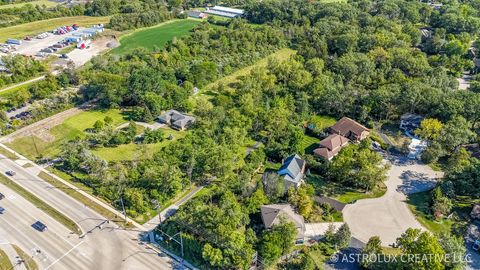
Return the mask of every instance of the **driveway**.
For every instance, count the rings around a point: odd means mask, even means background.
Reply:
[[[385,195],[379,198],[360,200],[353,204],[347,205],[343,211],[344,220],[349,226],[352,232],[352,235],[362,241],[367,242],[370,237],[375,236],[379,236],[382,241],[382,246],[387,246],[393,244],[399,236],[409,228],[415,228],[425,230],[416,219],[406,204],[406,195],[431,189],[435,186],[436,179],[443,176],[441,172],[434,172],[431,168],[426,165],[420,164],[415,161],[408,161],[404,159],[393,158],[391,168],[388,173],[388,179],[385,183],[387,187],[387,191]]]
[[[305,237],[308,239],[317,239],[317,240],[323,237],[328,229],[329,226],[332,225],[336,228],[334,229],[337,230],[343,225],[343,222],[326,222],[322,223],[306,223],[305,226],[306,230],[305,233]]]

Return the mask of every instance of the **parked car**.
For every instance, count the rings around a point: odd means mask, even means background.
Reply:
[[[17,174],[13,171],[8,171],[5,173],[9,176],[13,176]]]
[[[480,240],[476,240],[473,245],[473,249],[476,251],[479,251],[480,253]]]
[[[5,197],[1,192],[0,195],[0,200],[5,198]]]
[[[4,208],[0,206],[0,214],[2,214],[6,211],[5,210]]]
[[[48,229],[46,225],[39,221],[36,221],[36,222],[32,224],[32,227],[39,231],[43,232],[47,230]]]

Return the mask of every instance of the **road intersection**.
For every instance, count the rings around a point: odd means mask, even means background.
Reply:
[[[7,209],[6,213],[0,216],[0,235],[7,239],[0,239],[18,245],[28,253],[38,250],[42,251],[35,258],[41,269],[153,269],[171,269],[173,261],[168,257],[161,255],[139,240],[140,230],[126,230],[119,227],[112,222],[105,223],[106,219],[97,213],[46,182],[35,174],[6,157],[0,156],[0,173],[10,170],[17,172],[12,180],[77,223],[85,234],[81,238],[50,217],[23,198],[4,186],[0,186],[1,192],[5,194],[6,198],[0,202],[3,207]],[[49,230],[45,232],[37,232],[30,226],[37,218],[48,226]]]

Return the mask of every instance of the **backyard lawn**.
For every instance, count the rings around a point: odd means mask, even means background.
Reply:
[[[469,215],[472,209],[472,205],[476,203],[480,203],[480,199],[473,200],[467,196],[457,196],[453,201],[452,213],[454,214],[451,219],[445,218],[440,219],[439,221],[435,220],[431,213],[430,208],[431,195],[430,191],[426,191],[409,195],[407,203],[408,203],[409,207],[416,218],[423,226],[432,232],[435,233],[451,232],[454,224],[464,224],[470,220],[470,216]]]
[[[321,139],[304,134],[303,135],[300,144],[301,149],[303,149],[306,154],[312,154],[314,149],[318,148],[318,144],[320,140]]]
[[[42,153],[44,157],[52,158],[59,154],[61,143],[74,139],[78,136],[83,137],[85,129],[92,128],[96,120],[103,120],[106,116],[110,116],[113,120],[113,125],[116,126],[128,121],[124,119],[124,115],[120,110],[114,109],[105,111],[95,110],[86,111],[66,119],[63,123],[54,127],[49,131],[49,135],[53,136],[51,141],[47,141],[42,139],[37,136],[29,136],[15,139],[12,143],[7,143],[7,145],[29,158],[34,159],[37,157],[37,152]]]
[[[156,47],[161,48],[169,41],[175,37],[179,38],[188,34],[194,27],[200,23],[200,21],[188,19],[183,20],[175,20],[166,22],[156,26],[144,29],[140,29],[124,36],[120,38],[121,45],[110,52],[116,54],[125,54],[137,48],[142,47],[152,51]]]
[[[377,198],[383,196],[387,190],[386,186],[383,183],[377,187],[371,192],[364,192],[363,190],[347,187],[341,184],[327,181],[316,175],[309,175],[306,182],[314,186],[316,192],[319,194],[330,197],[343,203],[349,203],[357,200],[371,198]]]
[[[451,231],[451,228],[454,222],[448,219],[444,219],[439,221],[434,220],[430,212],[430,207],[429,205],[431,196],[430,191],[421,192],[412,194],[408,196],[408,200],[407,202],[410,209],[414,214],[416,218],[425,228],[434,233],[449,232]]]
[[[162,142],[160,142],[153,144],[138,144],[132,143],[128,144],[120,145],[116,147],[104,147],[96,149],[92,151],[101,158],[110,161],[130,160],[137,159],[143,159],[149,157],[173,141],[177,140],[186,136],[187,131],[178,131],[168,128],[164,128],[165,138]],[[168,140],[169,135],[173,135],[173,140]]]
[[[83,27],[101,23],[108,23],[110,19],[108,16],[104,17],[75,16],[73,17],[66,17],[44,20],[28,23],[13,26],[4,28],[0,32],[0,42],[6,41],[9,38],[22,38],[28,35],[32,35],[47,31],[50,31],[61,26],[68,25],[75,23]]]

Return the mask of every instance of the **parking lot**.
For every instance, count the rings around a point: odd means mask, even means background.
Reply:
[[[70,34],[80,31],[85,28],[79,28],[79,29],[66,34],[60,35],[58,34],[48,33],[45,38],[41,39],[34,36],[29,40],[24,40],[26,39],[21,40],[21,45],[11,45],[14,49],[9,52],[16,54],[22,54],[28,56],[36,56],[40,52],[45,49],[61,42]],[[0,56],[8,54],[4,52],[0,52]]]

